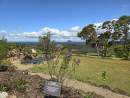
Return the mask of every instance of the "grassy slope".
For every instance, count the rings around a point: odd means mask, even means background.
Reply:
[[[104,59],[94,58],[84,57],[80,57],[78,56],[81,60],[81,62],[79,68],[77,70],[75,78],[82,81],[90,81],[95,83],[99,85],[103,85],[104,84],[109,86],[113,88],[118,88],[128,92],[130,95],[130,61],[120,60]],[[47,67],[46,65],[42,67],[35,67],[31,69],[31,71],[36,72],[42,72],[47,73]],[[106,71],[107,73],[107,77],[106,81],[103,81],[101,75],[103,71]],[[75,57],[77,58],[77,57],[76,55]]]
[[[88,81],[96,82],[95,83],[100,85],[101,84],[105,84],[110,86],[111,87],[115,88],[119,88],[126,91],[130,93],[130,61],[117,60],[107,59],[90,58],[84,57],[80,57],[81,61],[80,67],[78,69],[76,74],[76,78],[79,80]],[[101,75],[103,71],[106,71],[107,73],[107,78],[105,82],[103,81],[102,80]]]

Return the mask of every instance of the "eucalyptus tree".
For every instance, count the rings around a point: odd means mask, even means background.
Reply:
[[[82,39],[86,40],[86,45],[88,42],[92,43],[96,43],[97,39],[97,36],[95,26],[94,24],[90,24],[86,26],[82,29],[82,31],[78,33],[78,37],[82,38]]]
[[[117,21],[115,25],[115,31],[122,35],[123,42],[124,50],[124,55],[126,58],[127,59],[129,54],[129,50],[130,51],[128,47],[129,42],[128,44],[129,40],[128,42],[129,38],[129,37],[128,33],[130,29],[130,16],[121,16]]]
[[[90,24],[86,26],[82,29],[82,31],[78,33],[78,37],[79,37],[84,40],[86,40],[86,45],[88,43],[93,44],[97,47],[96,48],[98,56],[99,56],[100,52],[99,54],[99,48],[98,37],[96,31],[96,26],[94,24]]]
[[[98,42],[100,43],[100,47],[101,47],[100,49],[100,52],[102,57],[106,57],[108,52],[108,48],[110,47],[110,43],[109,40],[110,40],[110,35],[111,35],[111,32],[110,31],[107,31],[101,34],[100,34],[100,36],[98,36]],[[102,47],[101,46],[102,46]]]
[[[108,52],[108,50],[111,44],[110,43],[112,39],[112,34],[114,29],[113,24],[113,22],[111,21],[107,21],[103,22],[103,24],[101,25],[101,29],[104,29],[104,33],[103,31],[102,34],[99,35],[98,39],[99,41],[102,45],[102,56],[105,57],[107,56]]]

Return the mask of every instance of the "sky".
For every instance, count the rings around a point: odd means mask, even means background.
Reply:
[[[88,24],[92,23],[99,24],[103,22],[104,21],[109,20],[116,19],[123,15],[130,15],[130,0],[0,0],[0,36],[5,36],[8,40],[9,41],[37,41],[39,36],[49,31],[52,32],[52,39],[58,41],[65,41],[69,40],[76,41],[82,41],[81,39],[77,37],[77,32],[81,31],[82,28]]]

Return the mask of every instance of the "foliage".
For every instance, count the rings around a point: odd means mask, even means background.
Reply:
[[[39,45],[43,52],[44,52],[46,59],[49,58],[47,57],[49,53],[50,55],[51,45],[50,36],[50,32],[48,32],[46,36],[40,36],[39,39]]]
[[[118,20],[115,25],[115,28],[116,32],[120,32],[122,34],[123,46],[124,55],[127,60],[129,56],[129,54],[128,50],[129,52],[128,47],[129,42],[128,39],[129,39],[128,36],[128,32],[130,28],[130,16],[121,16]]]
[[[82,37],[81,38],[86,40],[86,44],[87,42],[96,43],[97,38],[96,29],[95,31],[95,26],[92,24],[89,25],[84,27],[81,32],[78,33],[78,37]]]
[[[97,27],[96,27],[92,24],[88,25],[83,28],[81,32],[78,33],[78,37],[82,38],[83,39],[87,41],[85,42],[93,43],[97,44],[96,45],[98,55],[103,56],[101,57],[106,57],[108,55],[110,47],[115,47],[115,42],[118,40],[123,41],[124,45],[123,46],[124,50],[123,48],[123,58],[124,56],[127,60],[129,56],[128,53],[129,55],[128,44],[129,44],[128,37],[128,32],[130,29],[130,16],[121,16],[116,22],[115,20],[109,21],[105,21],[101,26]],[[98,34],[97,30],[99,29],[104,29],[101,31],[103,32],[98,35]]]
[[[16,81],[15,82],[16,86],[16,90],[20,92],[24,92],[26,89],[26,83],[28,82],[24,81],[26,80],[20,79]]]
[[[117,57],[127,59],[129,56],[130,49],[130,45],[127,45],[127,52],[125,51],[123,46],[121,45],[119,45],[114,48],[114,52]]]
[[[77,63],[78,65],[80,61],[79,60],[77,61],[76,59],[72,58],[72,53],[71,49],[63,49],[65,48],[61,45],[57,45],[57,47],[54,42],[51,42],[50,37],[50,33],[47,33],[47,36],[41,37],[44,39],[41,41],[45,42],[43,44],[43,50],[45,51],[45,55],[47,62],[49,73],[51,77],[51,79],[54,79],[59,82],[63,83],[64,80],[66,76],[68,76],[72,75],[73,71],[74,73],[76,68]]]
[[[102,78],[105,82],[106,78],[106,71],[103,71],[102,74]]]
[[[57,82],[58,81],[62,83],[63,83],[65,78],[68,76],[68,77],[73,75],[73,73],[75,73],[77,65],[79,65],[80,61],[79,59],[77,60],[74,58],[72,58],[72,54],[71,50],[70,50],[64,49],[66,50],[61,51],[63,50],[59,50],[56,54],[54,59],[51,59],[47,61],[49,72],[50,75],[52,79],[55,78]],[[60,54],[63,52],[65,54]]]
[[[1,40],[0,38],[0,63],[2,63],[2,60],[6,58],[7,54],[7,50],[8,52],[7,48],[7,44],[6,39],[2,38]]]
[[[4,92],[8,90],[8,87],[6,85],[2,84],[0,84],[0,92]]]
[[[123,47],[122,46],[118,46],[114,48],[114,50],[116,57],[122,58],[123,56]]]
[[[83,98],[93,98],[93,97],[89,95],[90,96],[86,96]]]

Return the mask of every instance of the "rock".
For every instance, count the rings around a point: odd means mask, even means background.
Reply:
[[[0,98],[7,98],[8,94],[7,92],[0,92]]]

